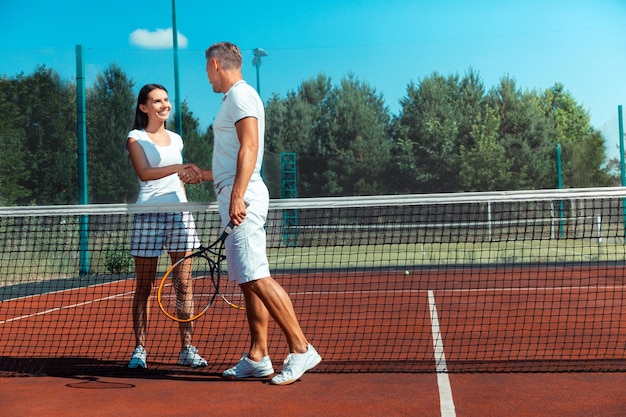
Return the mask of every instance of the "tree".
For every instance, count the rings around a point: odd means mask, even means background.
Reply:
[[[571,94],[567,92],[562,84],[557,83],[551,88],[546,90],[540,98],[539,105],[546,119],[554,124],[556,132],[554,142],[562,145],[563,181],[566,186],[577,187],[602,186],[610,184],[610,178],[606,171],[601,168],[606,158],[606,147],[601,134],[590,126],[590,118],[587,112],[579,105],[575,101]]]
[[[599,131],[593,129],[589,133],[583,140],[575,143],[572,147],[571,152],[567,152],[567,156],[564,162],[565,168],[565,183],[577,188],[586,187],[611,186],[614,181],[609,173],[607,168],[602,168],[606,158],[605,151],[605,140]]]
[[[301,154],[317,154],[320,150],[320,145],[317,141],[314,128],[319,119],[319,112],[317,107],[308,102],[300,95],[290,91],[284,100],[276,95],[272,96],[268,102],[266,108],[266,150],[273,152],[295,152]]]
[[[359,81],[351,75],[341,81],[340,86],[332,87],[330,79],[321,74],[316,78],[305,81],[297,92],[289,92],[285,100],[275,95],[268,101],[266,130],[267,150],[275,153],[297,152],[298,195],[304,197],[331,195],[377,194],[385,191],[382,178],[390,157],[389,121],[390,115],[382,97],[368,85]]]
[[[431,192],[452,191],[458,189],[458,157],[460,144],[468,141],[469,131],[464,132],[460,129],[472,125],[463,119],[461,103],[461,92],[458,75],[444,77],[436,72],[421,81],[418,85],[412,82],[407,86],[407,96],[401,100],[401,112],[395,123],[394,130],[396,134],[395,143],[406,155],[399,162],[399,175],[405,179],[405,191],[410,192]],[[478,112],[475,108],[472,113]],[[470,101],[465,102],[469,105]]]
[[[430,192],[556,188],[556,144],[561,144],[565,187],[603,186],[619,183],[615,160],[605,166],[605,143],[600,133],[591,127],[589,115],[559,83],[542,92],[518,90],[514,79],[507,75],[486,93],[478,73],[470,69],[463,77],[434,73],[417,83],[409,82],[399,115],[391,117],[381,95],[368,85],[350,74],[334,87],[330,78],[322,74],[308,80],[284,97],[273,95],[266,105],[265,177],[275,197],[280,186],[280,152],[295,152],[297,156],[298,193],[300,197]],[[77,202],[77,182],[76,94],[74,84],[63,80],[51,69],[41,65],[32,74],[0,79],[0,176],[1,204],[73,204]],[[87,117],[89,196],[91,203],[135,201],[138,188],[136,176],[124,147],[134,114],[134,83],[114,64],[99,75],[87,94]],[[185,101],[182,106],[184,159],[205,168],[211,168],[213,134],[210,128],[204,134]],[[211,184],[187,186],[189,201],[211,201],[215,198]]]
[[[213,135],[212,130],[208,129],[204,134],[200,134],[199,121],[193,117],[193,113],[189,110],[187,102],[183,101],[181,105],[182,135],[184,143],[183,153],[185,162],[193,163],[204,169],[208,169],[212,167]],[[204,202],[215,201],[215,194],[212,184],[207,182],[194,185],[186,185],[187,197],[189,201]]]
[[[512,162],[506,155],[504,147],[497,141],[498,137],[499,120],[494,109],[487,106],[484,117],[479,117],[473,127],[470,136],[473,144],[470,148],[462,144],[460,150],[461,168],[459,178],[460,189],[464,191],[481,191],[506,190],[510,186],[512,175],[510,169]]]
[[[21,183],[24,178],[29,178],[31,173],[28,169],[26,163],[29,158],[29,152],[24,148],[25,136],[23,130],[19,129],[0,129],[0,145],[5,151],[1,152],[0,163],[0,189],[2,192],[0,195],[0,205],[7,206],[15,205],[21,201],[28,201],[32,194],[30,190]]]
[[[93,87],[87,90],[87,124],[88,182],[88,193],[90,203],[108,203],[133,202],[137,195],[138,189],[138,184],[135,173],[125,148],[126,139],[133,122],[136,99],[133,93],[134,84],[117,65],[111,64],[103,73],[98,75]]]
[[[555,131],[554,124],[547,120],[538,105],[539,99],[537,93],[533,91],[523,93],[517,89],[515,79],[505,76],[500,81],[499,85],[490,90],[487,101],[490,106],[497,110],[500,122],[499,141],[506,150],[506,157],[511,161],[512,181],[510,189],[531,189],[552,188],[556,187]]]
[[[57,73],[41,65],[31,76],[18,75],[11,99],[23,115],[19,119],[19,126],[15,126],[22,131],[16,134],[12,143],[20,142],[15,150],[24,156],[26,166],[30,168],[30,175],[21,182],[22,186],[30,191],[30,196],[24,196],[15,202],[22,204],[71,204],[77,202],[77,152],[76,127],[76,98],[74,85],[62,81]]]
[[[0,154],[0,197],[0,205],[8,206],[16,204],[21,201],[27,201],[31,196],[31,192],[24,184],[24,180],[29,178],[31,174],[26,162],[31,159],[25,146],[26,142],[23,117],[17,104],[12,100],[15,96],[18,81],[1,78],[0,83],[0,145],[3,150]]]
[[[384,104],[383,97],[367,84],[356,79],[352,74],[341,80],[340,86],[333,89],[329,95],[322,119],[322,125],[327,126],[329,131],[323,136],[328,138],[327,153],[329,162],[326,174],[327,184],[322,184],[322,193],[330,195],[356,195],[381,194],[386,191],[385,183],[381,178],[386,169],[390,159],[392,142],[389,136],[390,114]]]
[[[324,181],[320,179],[320,171],[326,170],[328,160],[325,156],[327,149],[327,138],[320,132],[321,116],[324,105],[331,88],[331,79],[319,73],[317,77],[304,81],[297,91],[289,91],[284,99],[275,94],[268,101],[266,107],[266,154],[264,172],[271,194],[281,196],[280,165],[279,159],[282,152],[296,152],[298,196],[308,196],[319,195],[320,183]]]

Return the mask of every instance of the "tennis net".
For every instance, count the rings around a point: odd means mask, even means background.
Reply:
[[[626,371],[626,311],[624,297],[626,190],[619,188],[273,200],[267,222],[268,254],[273,274],[291,296],[302,328],[325,359],[315,372],[513,372]],[[133,217],[138,212],[191,211],[200,237],[206,245],[216,239],[222,229],[214,204],[188,204],[167,206],[105,205],[0,208],[0,234],[2,265],[0,272],[0,375],[124,374],[134,346],[131,307],[134,285],[133,262],[130,253],[130,233]],[[148,372],[217,374],[236,362],[250,344],[245,313],[218,302],[195,323],[194,344],[210,365],[194,370],[175,365],[180,347],[177,323],[166,318],[153,301],[148,329]],[[269,339],[271,354],[277,368],[288,351],[279,327],[271,321]],[[170,261],[164,254],[159,261],[159,275],[166,271]]]

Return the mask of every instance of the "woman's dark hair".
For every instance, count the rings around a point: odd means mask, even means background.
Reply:
[[[147,126],[148,122],[148,116],[144,112],[140,110],[139,106],[146,103],[148,99],[148,95],[155,89],[161,89],[167,93],[167,89],[163,86],[159,84],[151,83],[143,86],[140,91],[138,96],[136,109],[134,121],[132,129],[143,129]]]

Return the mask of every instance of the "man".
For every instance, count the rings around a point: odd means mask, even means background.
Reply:
[[[214,182],[221,219],[225,226],[230,220],[236,226],[226,241],[226,254],[230,279],[238,283],[245,297],[247,317],[251,335],[251,350],[233,367],[224,371],[223,377],[234,378],[266,377],[274,373],[267,345],[268,324],[270,316],[278,323],[286,338],[290,353],[284,363],[282,372],[271,379],[271,384],[282,385],[291,384],[321,362],[321,357],[305,337],[296,317],[292,302],[283,287],[271,277],[266,251],[266,240],[265,225],[269,204],[269,193],[260,175],[264,144],[265,117],[263,103],[256,91],[242,79],[242,56],[237,46],[228,42],[219,42],[206,49],[206,71],[214,92],[224,94],[221,107],[214,120],[213,129],[215,139],[212,170],[202,170],[202,179]]]

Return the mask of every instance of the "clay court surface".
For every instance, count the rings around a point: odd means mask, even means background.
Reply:
[[[326,320],[313,340],[326,361],[293,385],[281,387],[269,385],[267,380],[226,381],[219,377],[225,355],[219,350],[246,348],[244,339],[201,345],[210,366],[189,373],[171,365],[172,344],[165,343],[157,355],[157,369],[139,372],[124,370],[132,344],[128,319],[120,319],[118,328],[88,326],[91,320],[72,326],[65,313],[77,317],[104,317],[99,301],[88,305],[95,311],[78,313],[87,297],[94,301],[106,299],[118,319],[129,309],[129,283],[125,281],[70,291],[62,301],[52,299],[60,294],[36,296],[39,303],[30,303],[33,310],[27,315],[21,299],[3,302],[3,336],[7,337],[0,363],[5,376],[0,377],[0,416],[243,416],[585,416],[626,416],[626,376],[622,342],[622,297],[605,297],[606,291],[623,290],[620,268],[603,270],[601,275],[592,270],[567,274],[575,291],[552,284],[559,274],[548,275],[542,271],[509,273],[505,291],[515,293],[503,299],[501,289],[473,287],[466,291],[437,288],[439,274],[423,272],[414,289],[404,289],[406,311],[394,304],[393,313],[402,312],[404,319],[375,317],[373,321],[383,320],[377,330],[395,330],[395,326],[412,323],[417,339],[406,345],[417,347],[420,354],[406,351],[399,340],[385,344],[384,333],[373,335],[380,348],[369,352],[363,339],[351,352],[413,355],[411,372],[398,372],[406,359],[381,361],[379,365],[363,361],[350,365],[342,361],[338,347],[347,347],[330,340],[347,322]],[[308,306],[311,317],[323,316],[329,305],[334,305],[343,293],[321,294],[313,288],[295,295],[296,307]],[[533,305],[559,305],[563,317],[554,317],[548,329],[540,321],[549,310],[534,309],[505,324],[502,320],[512,299]],[[235,319],[199,320],[198,334],[209,334],[200,327],[209,325],[214,334],[246,335],[242,314],[222,306]],[[486,350],[472,343],[471,335],[480,327],[484,335],[514,335],[520,346],[501,346]],[[80,357],[80,361],[55,358],[49,346],[57,346],[61,336],[84,337],[87,330],[92,331],[77,350],[71,349],[65,355]],[[559,360],[532,361],[522,355],[538,351],[532,347],[545,338],[568,349],[556,352]],[[350,310],[376,311],[377,306],[389,305],[382,296],[363,297]],[[61,364],[70,367],[57,373],[21,375],[11,367],[48,369]],[[176,329],[168,321],[155,323],[153,329],[170,329],[153,339],[176,340]],[[470,315],[475,305],[492,306],[478,324]],[[585,329],[585,335],[568,342],[573,324]],[[463,285],[485,281],[480,274],[463,276]],[[447,372],[436,372],[440,365],[439,353],[447,354]],[[432,347],[436,335],[443,335],[444,349],[440,352]],[[462,367],[473,363],[490,372],[468,372]],[[619,372],[595,372],[592,368],[608,366]],[[39,349],[35,358],[22,348],[28,342],[31,349]],[[107,350],[97,344],[98,340],[114,341]],[[36,320],[37,326],[18,327],[26,320]],[[54,330],[53,325],[64,320],[69,326]],[[399,279],[400,274],[386,276],[387,284]],[[273,358],[278,372],[282,355],[276,354]],[[275,336],[273,347],[279,352],[280,336]],[[392,372],[376,372],[381,366],[391,366]],[[603,356],[607,346],[611,346],[612,359]],[[593,279],[582,291],[579,281]],[[84,357],[87,353],[106,356],[101,359]],[[532,372],[514,372],[522,364]],[[335,332],[325,332],[326,326],[336,326]],[[61,309],[51,307],[62,302],[68,307]],[[537,332],[526,334],[535,322]],[[26,337],[26,329],[39,329]],[[440,313],[436,321],[432,314],[438,308]],[[581,360],[577,354],[584,353],[589,360]],[[604,300],[602,306],[588,300]],[[602,319],[612,327],[600,326]],[[227,360],[236,360],[232,351]],[[484,361],[486,353],[493,361]],[[462,311],[452,307],[465,306]]]
[[[440,396],[436,374],[332,374],[310,373],[291,386],[270,386],[266,381],[224,381],[216,375],[187,376],[111,377],[90,378],[70,377],[18,377],[0,378],[0,416],[131,416],[135,415],[162,416],[433,416],[560,416],[626,416],[626,373],[449,374],[455,414],[443,414],[440,405]]]

